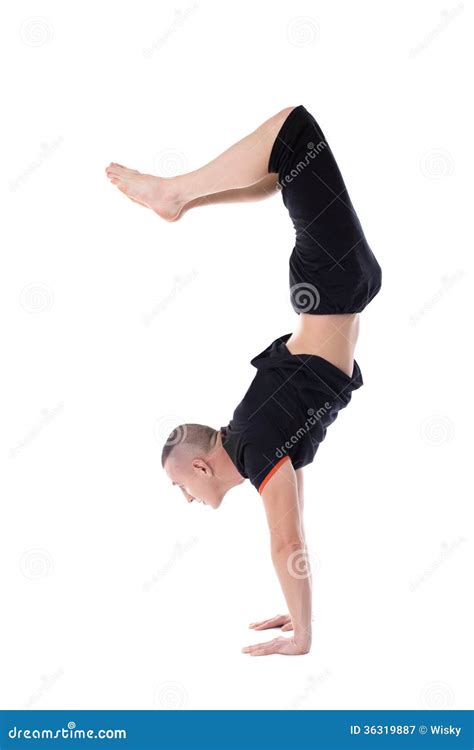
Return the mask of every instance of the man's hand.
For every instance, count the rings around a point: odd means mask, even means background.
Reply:
[[[274,628],[281,628],[282,631],[289,631],[294,629],[292,624],[290,615],[286,614],[287,615],[278,615],[272,618],[263,621],[251,623],[248,627],[255,630],[262,630]]]
[[[294,638],[279,637],[270,641],[248,646],[242,649],[242,653],[247,653],[252,656],[256,656],[276,654],[289,655],[300,655],[308,653],[310,649],[310,644],[298,644]]]

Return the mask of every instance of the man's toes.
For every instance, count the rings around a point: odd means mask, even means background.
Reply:
[[[137,173],[138,175],[138,170],[132,169],[125,166],[117,163],[113,163],[113,169],[119,173]]]

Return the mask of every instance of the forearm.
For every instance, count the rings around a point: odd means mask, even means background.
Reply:
[[[311,645],[312,635],[311,625],[312,621],[312,586],[309,559],[304,543],[294,543],[283,545],[272,544],[272,559],[288,608],[292,620],[295,641],[303,648],[309,650]]]

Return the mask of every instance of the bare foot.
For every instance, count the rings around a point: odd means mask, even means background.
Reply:
[[[105,170],[108,177],[114,185],[132,200],[155,211],[159,216],[168,221],[176,221],[180,216],[185,203],[179,199],[178,193],[172,179],[168,179],[141,173],[136,170],[129,169],[117,163],[111,163]]]

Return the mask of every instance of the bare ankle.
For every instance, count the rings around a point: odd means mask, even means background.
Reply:
[[[184,205],[189,203],[195,199],[200,198],[208,193],[203,193],[199,190],[198,181],[195,176],[195,173],[191,172],[185,174],[174,176],[171,180],[174,193],[174,200]]]
[[[183,186],[179,176],[175,177],[167,178],[162,178],[163,182],[162,184],[167,201],[176,204],[186,204],[186,198],[184,194]]]

